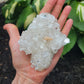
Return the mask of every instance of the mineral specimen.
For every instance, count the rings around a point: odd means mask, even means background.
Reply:
[[[23,31],[19,41],[18,42],[20,46],[20,50],[25,52],[27,54],[25,55],[31,54],[31,66],[36,68],[34,69],[40,71],[41,71],[48,68],[50,65],[53,57],[55,53],[57,53],[58,50],[63,46],[70,42],[70,41],[66,36],[65,34],[61,33],[60,29],[60,25],[58,23],[56,18],[52,15],[48,13],[43,13],[39,15],[37,15],[37,16],[29,26],[27,30]]]

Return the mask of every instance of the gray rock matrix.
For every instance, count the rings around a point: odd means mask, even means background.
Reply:
[[[53,57],[61,47],[65,45],[71,41],[66,37],[66,35],[60,32],[60,25],[58,23],[56,18],[52,15],[48,13],[43,13],[39,15],[37,15],[37,16],[32,22],[29,26],[27,30],[23,31],[19,41],[18,42],[20,46],[20,51],[23,51],[27,54],[25,55],[31,54],[31,67],[34,68],[35,68],[35,70],[41,71],[48,68],[50,65]]]

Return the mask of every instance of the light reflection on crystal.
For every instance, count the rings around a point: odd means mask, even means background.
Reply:
[[[19,41],[20,49],[20,50],[25,52],[27,54],[31,54],[31,61],[32,67],[35,67],[35,70],[41,71],[49,67],[51,63],[53,57],[55,53],[57,53],[58,50],[63,46],[69,42],[64,39],[67,39],[66,34],[65,36],[62,32],[61,34],[59,27],[60,29],[60,25],[57,23],[57,19],[55,19],[55,17],[50,14],[46,13],[42,13],[44,14],[37,15],[36,19],[35,17],[34,20],[30,25],[26,31],[23,31],[22,35],[21,36]],[[42,18],[43,16],[47,16],[43,18]],[[46,39],[43,38],[47,37],[46,38]]]

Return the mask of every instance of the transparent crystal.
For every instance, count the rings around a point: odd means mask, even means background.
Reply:
[[[46,13],[41,13],[43,14],[37,15],[36,19],[35,17],[32,23],[31,23],[26,31],[23,31],[19,41],[20,49],[20,50],[25,52],[27,54],[31,54],[31,65],[35,67],[35,70],[41,71],[48,68],[50,65],[53,57],[55,53],[57,53],[58,50],[63,46],[68,43],[70,42],[66,40],[68,39],[67,38],[66,35],[60,32],[60,26],[54,16],[50,14]]]

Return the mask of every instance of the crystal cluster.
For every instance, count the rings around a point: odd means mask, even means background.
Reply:
[[[52,15],[48,13],[43,13],[39,15],[36,16],[38,17],[34,18],[33,22],[31,23],[26,31],[23,31],[19,41],[20,49],[20,50],[25,52],[27,54],[25,55],[31,54],[31,66],[36,68],[34,69],[40,71],[41,71],[48,68],[50,65],[53,57],[56,52],[57,54],[57,52],[60,48],[68,43],[69,43],[69,39],[64,34],[60,32],[60,25],[58,23],[56,18]]]

